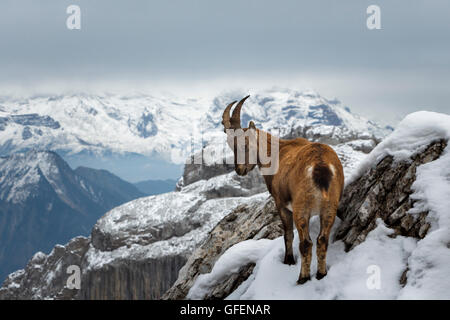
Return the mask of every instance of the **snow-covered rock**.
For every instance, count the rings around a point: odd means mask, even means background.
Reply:
[[[71,240],[64,246],[58,245],[47,255],[42,252],[38,252],[34,255],[25,268],[10,274],[6,279],[0,289],[0,300],[13,299],[65,299],[70,298],[73,294],[73,290],[67,287],[67,269],[73,265],[81,266],[81,260],[85,253],[88,247],[88,239],[80,236]]]

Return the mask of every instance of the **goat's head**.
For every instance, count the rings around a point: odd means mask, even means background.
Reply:
[[[232,107],[237,101],[235,101],[229,104],[224,111],[222,124],[224,125],[224,131],[227,135],[227,142],[234,153],[234,158],[235,170],[238,175],[244,176],[256,166],[257,162],[258,143],[257,138],[258,134],[254,123],[251,120],[247,128],[242,128],[241,125],[240,113],[243,103],[250,96],[247,96],[238,103],[233,111],[231,118],[230,115],[230,111]]]

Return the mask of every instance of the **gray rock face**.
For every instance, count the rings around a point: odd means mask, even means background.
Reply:
[[[0,290],[0,300],[55,299],[59,300],[76,299],[120,300],[127,299],[158,299],[162,293],[166,291],[176,279],[177,271],[186,263],[186,258],[181,255],[171,255],[155,258],[137,260],[127,259],[118,259],[98,269],[90,269],[85,256],[90,244],[88,238],[77,237],[64,246],[56,246],[48,256],[40,252],[35,255],[24,270],[20,270],[8,276]],[[67,285],[68,277],[67,268],[72,265],[79,266],[81,270],[81,276],[80,289],[69,289]]]
[[[26,128],[25,126],[22,132],[22,139],[25,140],[26,140],[32,137],[32,133],[30,129],[31,128],[27,126]]]
[[[34,113],[32,114],[12,115],[8,117],[0,117],[0,126],[5,127],[10,122],[11,122],[26,126],[38,126],[47,127],[52,129],[56,129],[60,128],[60,123],[49,116],[41,116]],[[5,129],[0,129],[3,130]]]
[[[343,220],[337,231],[335,240],[342,240],[346,245],[346,249],[350,250],[363,241],[367,235],[375,226],[375,219],[380,218],[399,235],[423,238],[426,234],[430,226],[425,219],[427,212],[420,213],[414,217],[406,211],[414,206],[413,200],[408,197],[412,192],[410,188],[415,179],[416,168],[420,165],[438,159],[448,142],[439,140],[429,146],[425,151],[415,156],[409,161],[394,163],[392,157],[388,156],[381,160],[375,168],[371,169],[355,181],[346,187],[337,215]],[[207,239],[189,258],[186,264],[179,273],[179,277],[173,286],[163,295],[162,299],[184,299],[197,278],[200,274],[209,273],[220,256],[230,247],[237,243],[245,240],[267,238],[272,239],[282,235],[281,223],[272,200],[268,199],[265,203],[241,206],[224,218],[210,233]],[[212,289],[205,299],[221,299],[226,297],[244,281],[250,276],[254,265],[250,264],[245,266]],[[403,284],[408,280],[403,276],[401,280]]]
[[[0,289],[0,300],[25,299],[41,299],[51,297],[55,299],[70,299],[74,297],[77,292],[77,290],[67,288],[66,284],[68,279],[67,268],[71,265],[75,265],[80,266],[82,259],[88,248],[89,243],[89,239],[84,237],[76,237],[64,246],[57,245],[49,255],[39,252],[29,261],[25,269],[17,271],[9,275]]]
[[[82,285],[78,294],[73,298],[87,300],[116,300],[143,299],[148,300],[159,299],[162,293],[164,293],[176,279],[178,270],[185,264],[186,258],[181,255],[170,255],[160,257],[141,260],[129,260],[125,259],[116,261],[101,268],[84,273],[81,281]]]
[[[154,122],[153,115],[151,114],[143,114],[140,120],[137,124],[136,128],[139,132],[139,136],[145,138],[151,137],[156,135],[158,130]]]
[[[198,181],[203,180],[207,180],[213,177],[228,173],[234,170],[234,165],[228,164],[215,164],[210,166],[192,163],[188,163],[190,164],[185,164],[182,179],[177,185],[177,190],[181,190],[181,187],[186,186]]]
[[[414,216],[406,212],[414,206],[414,200],[408,196],[412,193],[411,186],[415,180],[417,167],[423,164],[436,160],[440,156],[447,144],[447,141],[437,141],[429,146],[425,151],[413,157],[410,162],[404,162],[394,163],[391,156],[386,157],[379,162],[376,167],[370,170],[362,177],[346,187],[337,215],[343,220],[336,234],[336,240],[342,240],[345,244],[348,251],[363,241],[367,235],[376,225],[376,218],[382,218],[386,225],[394,229],[397,234],[419,238],[424,238],[430,226],[426,220],[427,212],[422,212]]]

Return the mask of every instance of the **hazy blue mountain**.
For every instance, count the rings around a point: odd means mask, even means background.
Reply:
[[[23,267],[36,251],[42,251],[47,252],[57,243],[63,244],[73,237],[80,235],[87,235],[99,217],[112,208],[123,203],[144,195],[131,184],[124,181],[104,170],[95,170],[87,168],[79,168],[75,171],[57,154],[53,152],[32,150],[27,152],[0,158],[0,279],[4,278],[10,272]]]
[[[135,185],[138,190],[146,194],[147,195],[154,195],[174,191],[177,181],[175,180],[169,179],[165,179],[167,180],[151,180],[141,181],[133,184]]]
[[[147,195],[146,193],[139,190],[135,185],[123,180],[106,170],[100,169],[95,169],[84,167],[79,167],[74,170],[75,173],[84,178],[91,184],[101,190],[99,196],[101,201],[105,207],[110,207],[112,208],[118,205],[129,201],[129,200],[138,198]]]

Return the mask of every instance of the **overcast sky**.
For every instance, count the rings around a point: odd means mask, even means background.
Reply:
[[[197,95],[215,90],[222,91],[242,87],[250,91],[261,87],[286,86],[298,89],[313,89],[329,98],[336,97],[353,110],[370,118],[396,121],[410,111],[425,109],[450,113],[450,1],[369,1],[229,0],[225,1],[203,0],[131,0],[127,1],[93,0],[1,0],[0,5],[0,94],[6,95],[17,89],[52,90],[110,87],[127,89],[141,87],[154,88],[191,93]],[[66,26],[66,7],[75,3],[81,7],[81,30],[68,30]],[[381,7],[381,30],[368,30],[366,26],[367,8],[371,3]]]

